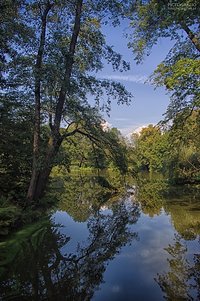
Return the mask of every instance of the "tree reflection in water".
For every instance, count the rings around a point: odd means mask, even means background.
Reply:
[[[165,249],[171,257],[168,259],[169,267],[169,272],[162,274],[158,274],[155,280],[157,282],[164,293],[166,299],[171,301],[178,300],[200,300],[200,258],[199,254],[194,254],[192,259],[187,256],[187,252],[188,252],[186,243],[182,239],[180,235],[175,235],[174,244],[169,246]]]
[[[139,216],[138,206],[134,204],[128,204],[121,202],[112,207],[108,215],[100,210],[94,216],[89,219],[87,224],[89,232],[89,235],[85,242],[77,245],[75,254],[68,253],[64,254],[62,250],[67,250],[67,245],[72,238],[60,233],[59,228],[51,221],[46,225],[24,240],[16,254],[12,256],[12,267],[7,271],[2,272],[2,279],[0,291],[3,300],[59,300],[80,301],[89,300],[93,297],[94,292],[103,281],[103,275],[109,260],[113,259],[120,249],[123,246],[137,238],[137,234],[130,231],[129,225],[135,223]],[[6,250],[6,246],[4,246],[4,253]]]
[[[162,207],[163,207],[163,197],[162,195],[163,191],[167,188],[166,181],[162,178],[164,177],[158,177],[158,175],[155,176],[155,178],[150,178],[145,175],[147,174],[142,174],[137,179],[136,184],[136,188],[134,196],[135,200],[139,202],[143,213],[148,215],[152,217],[156,215],[160,215]]]
[[[140,202],[142,212],[152,217],[155,215],[160,215],[161,209],[170,216],[174,228],[175,234],[174,243],[169,245],[164,249],[168,255],[168,261],[169,271],[164,273],[158,273],[155,280],[159,285],[164,294],[165,299],[172,301],[185,300],[200,300],[200,255],[195,253],[197,247],[191,248],[198,243],[200,244],[200,222],[199,199],[199,191],[192,190],[192,188],[186,187],[183,194],[183,187],[168,187],[164,179],[158,177],[150,179],[144,176],[143,178],[138,178],[136,185],[136,192],[134,196],[135,200]]]

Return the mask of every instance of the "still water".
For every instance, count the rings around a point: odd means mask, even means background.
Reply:
[[[134,184],[120,183],[119,178],[108,182],[102,177],[81,177],[68,179],[64,185],[63,193],[59,195],[60,201],[59,206],[40,222],[24,228],[5,241],[0,243],[0,300],[54,300],[84,301],[88,300],[101,301],[125,301],[196,300],[200,300],[200,198],[198,192],[181,188],[169,189],[163,180],[147,180],[143,179]],[[116,191],[116,185],[123,187]]]

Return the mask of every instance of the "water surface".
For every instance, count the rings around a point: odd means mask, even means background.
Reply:
[[[0,243],[0,292],[1,300],[63,300],[76,301],[93,300],[97,301],[170,300],[200,300],[200,200],[198,192],[179,189],[169,190],[163,181],[158,180],[148,181],[140,181],[134,185],[127,185],[117,193],[113,187],[109,187],[107,180],[95,177],[77,177],[67,181],[60,199],[59,207],[41,221],[19,231],[9,239]],[[165,197],[161,197],[161,190],[165,192]]]

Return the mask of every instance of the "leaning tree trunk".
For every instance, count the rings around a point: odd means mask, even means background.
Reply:
[[[55,136],[54,139],[50,138],[49,140],[48,147],[46,155],[44,162],[44,166],[42,170],[40,170],[40,172],[38,176],[37,185],[35,191],[34,197],[36,200],[43,196],[43,195],[45,191],[46,185],[48,181],[50,173],[51,172],[54,160],[59,150],[59,148],[62,142],[62,137],[55,139]]]
[[[39,163],[39,156],[37,156],[39,152],[34,152],[33,157],[33,166],[32,175],[28,192],[27,198],[32,201],[36,201],[43,196],[49,177],[50,173],[52,169],[53,163],[63,139],[60,134],[60,126],[62,118],[62,114],[67,92],[69,92],[70,86],[70,82],[74,60],[75,49],[77,44],[77,40],[79,35],[80,30],[80,26],[82,7],[83,0],[77,0],[76,5],[75,21],[68,52],[65,56],[65,72],[57,102],[56,107],[54,122],[51,129],[51,136],[48,143],[46,152],[46,156],[42,162],[42,168],[38,169]],[[40,126],[38,126],[37,121],[39,117],[37,107],[37,105],[40,105],[40,98],[38,99],[35,94],[36,111],[35,125],[34,140],[38,135]],[[39,69],[37,69],[41,71],[43,52],[38,52],[38,57],[40,53],[41,59]],[[44,32],[44,36],[42,40],[42,32],[41,35],[41,43],[44,49],[45,37],[45,31]],[[40,93],[40,89],[41,77],[37,78],[39,85],[38,91],[35,88],[35,91]],[[36,144],[39,150],[39,142],[36,138]],[[46,22],[45,24],[45,29],[46,31]]]

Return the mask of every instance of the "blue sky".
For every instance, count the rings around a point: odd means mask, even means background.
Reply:
[[[121,73],[119,72],[113,72],[110,65],[106,65],[99,76],[106,78],[115,79],[121,82],[134,96],[133,100],[130,106],[123,105],[117,106],[113,100],[110,118],[105,115],[105,119],[110,123],[112,127],[117,127],[125,135],[126,135],[138,128],[145,125],[158,123],[163,118],[162,114],[164,114],[169,103],[169,95],[166,95],[164,88],[157,88],[155,91],[155,87],[148,84],[144,84],[145,79],[152,74],[156,67],[165,57],[172,45],[172,41],[168,39],[161,39],[153,49],[151,55],[145,58],[143,64],[138,65],[135,63],[132,51],[127,46],[128,41],[124,36],[124,29],[126,32],[131,32],[126,23],[124,23],[119,27],[114,28],[108,26],[104,28],[104,32],[108,44],[113,46],[115,51],[116,51],[123,55],[123,59],[131,63],[131,71]]]

